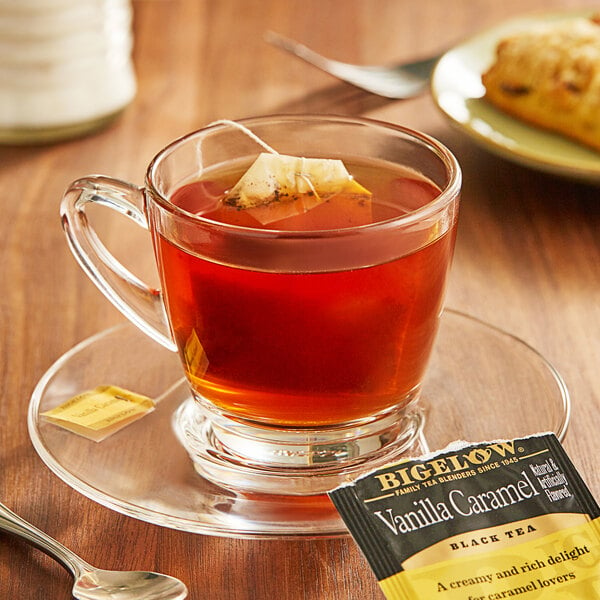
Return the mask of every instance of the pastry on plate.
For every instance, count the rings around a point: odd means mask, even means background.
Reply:
[[[533,28],[507,36],[498,43],[494,62],[482,76],[486,99],[500,109],[522,120],[537,126],[560,133],[600,151],[600,14],[589,19],[579,18],[541,24]]]

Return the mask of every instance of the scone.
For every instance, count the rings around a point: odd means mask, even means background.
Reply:
[[[489,70],[482,75],[482,81],[486,91],[485,98],[499,108],[524,121],[563,134],[600,151],[600,17],[590,19],[576,19],[546,24],[515,34],[500,41],[497,47],[495,61]]]

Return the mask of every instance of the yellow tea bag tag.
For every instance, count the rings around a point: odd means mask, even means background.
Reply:
[[[75,396],[58,406],[41,414],[44,419],[63,428],[94,441],[99,442],[155,409],[155,403],[150,398],[137,394],[116,386],[100,386],[84,392]]]
[[[371,203],[371,193],[352,177],[341,160],[337,159],[305,158],[272,153],[261,153],[241,178],[222,200],[225,205],[246,210],[262,224],[266,224],[303,213],[325,202],[334,195],[343,194]]]

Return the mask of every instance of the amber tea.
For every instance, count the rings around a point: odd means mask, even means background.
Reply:
[[[339,261],[323,255],[323,270],[285,271],[264,260],[262,269],[243,268],[206,257],[206,242],[186,244],[186,249],[161,235],[156,236],[156,249],[171,327],[195,394],[233,415],[256,422],[299,427],[328,425],[361,420],[409,402],[420,386],[436,332],[454,240],[454,227],[439,237],[435,221],[406,252],[399,243],[395,259],[346,269],[327,269],[326,264],[343,262],[344,255],[362,254],[360,246],[342,243],[333,251],[342,255]],[[176,189],[169,200],[176,206],[214,222],[263,230],[306,232],[364,226],[390,220],[429,204],[441,191],[431,182],[396,166],[346,162],[349,172],[373,193],[370,202],[342,193],[305,212],[262,224],[249,211],[233,208],[222,201],[244,169],[214,174]],[[277,256],[277,264],[285,263],[285,257]]]

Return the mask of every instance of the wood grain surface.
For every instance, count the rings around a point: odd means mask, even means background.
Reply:
[[[140,185],[150,158],[172,139],[219,118],[233,119],[269,113],[331,113],[366,116],[411,126],[436,136],[454,151],[464,170],[464,193],[455,260],[447,304],[510,331],[535,347],[554,364],[567,382],[573,401],[572,422],[564,445],[595,495],[600,496],[598,417],[600,381],[600,188],[546,175],[493,156],[479,148],[446,122],[427,94],[404,102],[381,99],[338,81],[264,43],[263,34],[268,28],[301,40],[321,52],[348,62],[383,63],[414,58],[441,50],[478,31],[524,12],[597,5],[584,0],[418,0],[134,0],[135,62],[139,86],[135,100],[115,124],[91,136],[52,145],[0,148],[0,189],[2,193],[0,224],[0,497],[11,508],[95,564],[105,568],[152,569],[178,576],[188,584],[192,600],[381,600],[383,596],[361,553],[350,539],[303,541],[260,541],[219,538],[176,531],[128,518],[92,502],[54,476],[34,451],[27,430],[27,406],[36,383],[53,362],[76,343],[124,319],[83,275],[66,246],[57,211],[64,189],[73,180],[89,173],[105,173]],[[70,599],[71,576],[42,553],[0,533],[0,598],[24,600]],[[149,252],[138,251],[147,240],[100,221],[109,243],[143,278],[155,277]]]

